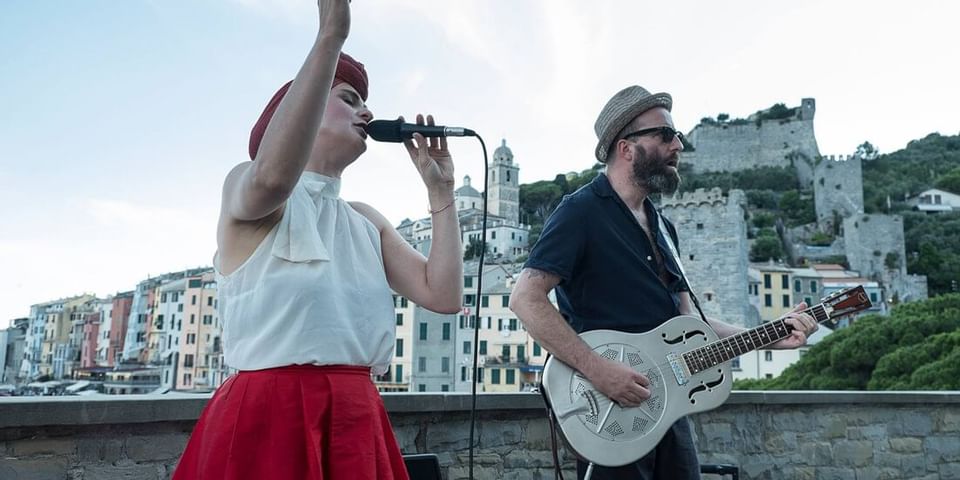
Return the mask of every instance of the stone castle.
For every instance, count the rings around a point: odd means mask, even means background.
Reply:
[[[884,289],[884,298],[917,299],[926,297],[926,277],[907,274],[902,216],[864,213],[862,158],[855,155],[821,156],[814,133],[815,99],[803,98],[800,106],[781,111],[777,118],[770,118],[769,111],[760,111],[744,120],[724,121],[705,119],[686,136],[693,150],[683,154],[683,161],[692,167],[694,173],[741,171],[765,166],[795,168],[801,191],[813,194],[817,221],[815,225],[792,230],[780,229],[781,238],[791,260],[822,260],[838,255],[846,256],[851,269],[859,271],[862,277],[880,282]],[[726,320],[740,315],[741,297],[746,297],[747,257],[748,246],[746,201],[742,191],[734,190],[724,194],[716,189],[712,191],[701,190],[662,198],[661,204],[667,217],[673,220],[680,232],[682,256],[695,290],[699,292],[705,312]],[[806,244],[806,235],[815,231],[838,234],[835,242],[830,247],[812,247]],[[713,293],[720,299],[712,302]]]

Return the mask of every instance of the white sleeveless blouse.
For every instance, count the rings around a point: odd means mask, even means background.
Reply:
[[[283,216],[246,262],[229,275],[222,275],[217,265],[220,316],[223,322],[224,360],[228,366],[241,370],[256,370],[295,364],[329,365],[334,364],[370,366],[374,375],[386,372],[393,354],[395,339],[394,305],[384,270],[379,232],[376,226],[339,197],[340,180],[311,172],[304,172],[287,202]]]

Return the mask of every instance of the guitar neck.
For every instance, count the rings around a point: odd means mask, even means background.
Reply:
[[[730,360],[745,353],[765,347],[789,336],[794,328],[786,323],[784,318],[773,321],[765,323],[757,327],[724,338],[709,344],[684,353],[683,358],[691,373],[697,373]],[[813,316],[818,323],[825,321],[830,318],[823,304],[819,304],[807,309],[803,312]]]

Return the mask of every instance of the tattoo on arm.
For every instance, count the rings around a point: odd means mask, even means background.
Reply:
[[[548,278],[548,274],[540,270],[529,268],[525,269],[527,274],[528,278]]]

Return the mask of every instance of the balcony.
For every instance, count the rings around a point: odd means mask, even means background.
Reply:
[[[723,407],[691,417],[701,462],[739,464],[742,479],[907,479],[944,480],[960,478],[960,392],[734,392]],[[0,479],[120,478],[168,479],[186,442],[189,432],[210,395],[171,394],[127,396],[0,398]],[[482,394],[478,399],[478,446],[475,451],[474,477],[478,479],[515,478],[552,478],[549,431],[538,394]],[[470,396],[465,394],[388,394],[383,394],[401,449],[406,453],[429,452],[438,454],[446,480],[466,479]],[[565,478],[574,478],[572,458],[564,456]]]

